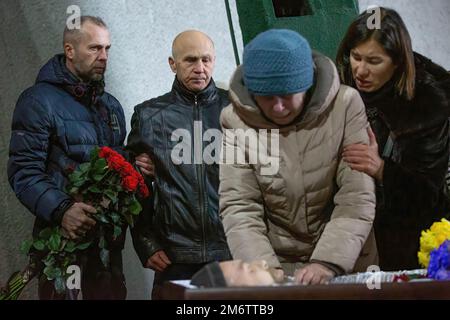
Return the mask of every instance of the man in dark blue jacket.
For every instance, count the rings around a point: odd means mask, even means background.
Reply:
[[[125,117],[120,103],[111,95],[105,92],[103,79],[107,64],[110,41],[109,32],[105,24],[99,17],[82,16],[80,28],[71,30],[66,27],[64,34],[64,54],[56,55],[40,70],[35,85],[23,92],[18,100],[13,117],[8,167],[9,182],[21,203],[36,216],[33,233],[34,237],[43,229],[49,226],[60,225],[71,239],[77,239],[82,236],[95,225],[95,220],[89,215],[96,212],[93,207],[85,203],[75,201],[64,191],[68,175],[78,165],[89,160],[92,149],[97,146],[109,146],[123,153],[123,145],[126,134]],[[126,291],[122,268],[122,260],[123,238],[117,240],[110,249],[110,268],[103,268],[97,249],[90,249],[86,256],[79,258],[82,269],[81,287],[84,299],[125,299]],[[41,299],[59,298],[63,299],[68,297],[55,295],[52,284],[42,279],[39,286],[39,295]]]
[[[167,280],[188,279],[208,262],[226,260],[231,258],[218,211],[218,199],[219,171],[217,161],[204,161],[204,155],[209,145],[202,140],[211,132],[220,132],[219,116],[222,110],[229,102],[227,92],[216,87],[212,77],[215,59],[214,45],[209,37],[202,32],[191,30],[180,33],[175,39],[169,63],[172,70],[176,75],[171,91],[163,96],[149,100],[135,107],[127,148],[137,155],[137,165],[144,163],[140,160],[143,152],[151,156],[155,169],[154,192],[154,203],[149,203],[133,231],[134,246],[144,266],[156,271],[152,297],[158,298],[162,283]],[[221,144],[220,136],[215,142]]]

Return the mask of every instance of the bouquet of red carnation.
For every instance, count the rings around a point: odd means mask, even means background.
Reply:
[[[135,218],[142,210],[139,200],[149,196],[149,191],[142,176],[117,152],[107,147],[93,149],[89,163],[81,164],[69,177],[67,192],[75,199],[96,207],[97,213],[91,216],[97,221],[96,226],[81,239],[76,241],[68,239],[65,235],[61,227],[49,228],[42,230],[37,238],[32,241],[24,241],[21,250],[30,255],[30,263],[24,271],[15,273],[10,279],[6,288],[0,290],[0,300],[11,299],[17,299],[27,283],[42,269],[48,280],[54,281],[55,289],[60,293],[65,292],[68,275],[67,268],[77,261],[77,253],[87,249],[95,244],[99,246],[101,260],[105,266],[109,266],[109,246],[120,236],[125,232],[128,225],[133,226]],[[33,253],[29,252],[33,247]]]

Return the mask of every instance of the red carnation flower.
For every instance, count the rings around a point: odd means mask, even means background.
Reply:
[[[130,175],[123,178],[122,183],[123,188],[128,191],[136,191],[137,187],[139,182],[137,178],[131,175]]]
[[[126,168],[127,164],[127,162],[121,156],[114,154],[113,154],[107,159],[108,165],[109,167],[115,171],[116,171],[122,175],[124,168]]]
[[[130,163],[125,163],[122,169],[122,174],[126,176],[131,175],[135,176],[136,178],[137,173],[136,171]]]
[[[99,153],[99,157],[102,158],[108,159],[110,155],[115,153],[115,151],[108,147],[101,147]]]
[[[147,198],[150,194],[149,190],[147,186],[143,180],[141,181],[139,181],[139,192],[142,198]]]
[[[393,279],[393,282],[408,282],[410,280],[408,276],[409,275],[403,274],[399,274],[401,275],[395,275]]]
[[[99,151],[99,158],[105,158],[107,162],[109,168],[119,173],[122,180],[121,183],[122,186],[125,190],[134,192],[139,188],[139,194],[144,198],[148,197],[150,193],[141,174],[139,174],[131,164],[121,155],[119,153],[108,147],[102,147]]]

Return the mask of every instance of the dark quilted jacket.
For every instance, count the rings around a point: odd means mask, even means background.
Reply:
[[[75,97],[81,87],[77,79],[66,69],[63,55],[56,55],[40,71],[34,86],[24,91],[19,98],[13,116],[8,166],[7,169],[9,182],[21,203],[36,216],[35,231],[52,223],[59,223],[62,216],[56,217],[56,210],[71,199],[65,191],[68,173],[78,165],[89,160],[91,150],[96,146],[109,146],[123,152],[123,145],[126,134],[125,118],[121,105],[111,94],[100,92],[97,98],[93,98],[94,89],[85,85],[85,94],[80,98]]]

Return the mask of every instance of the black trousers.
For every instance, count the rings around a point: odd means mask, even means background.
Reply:
[[[125,279],[123,272],[122,256],[119,250],[110,252],[110,265],[107,269],[100,260],[98,248],[93,248],[85,254],[79,257],[78,264],[81,269],[81,289],[83,300],[125,300],[127,293]],[[55,289],[52,281],[48,281],[45,275],[41,275],[39,282],[38,292],[40,300],[78,300],[80,291],[76,289],[68,290],[62,294],[58,294]]]

